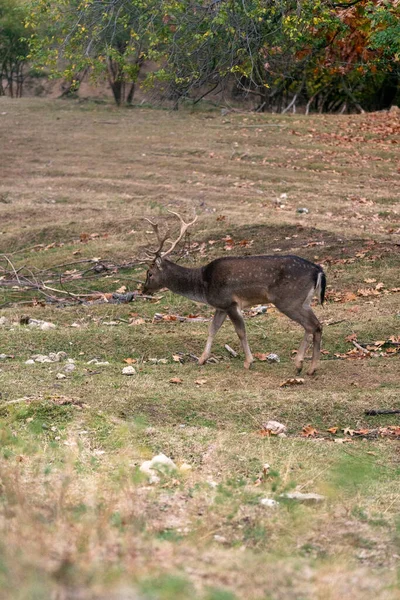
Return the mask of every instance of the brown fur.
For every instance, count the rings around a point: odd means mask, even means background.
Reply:
[[[313,335],[313,354],[311,366],[308,373],[313,375],[319,362],[322,327],[310,306],[314,293],[319,290],[319,300],[323,303],[326,280],[322,268],[318,265],[296,256],[256,256],[219,258],[200,268],[192,269],[180,266],[166,259],[158,257],[148,271],[143,293],[150,293],[166,287],[172,291],[196,301],[207,303],[217,309],[210,325],[208,340],[204,351],[198,362],[203,365],[210,356],[212,342],[215,335],[227,316],[231,319],[242,345],[245,355],[244,367],[249,368],[253,360],[247,339],[245,326],[241,311],[245,307],[261,303],[272,303],[283,313],[304,327],[305,335],[295,359],[297,370],[301,371],[305,353],[309,344],[309,337]]]

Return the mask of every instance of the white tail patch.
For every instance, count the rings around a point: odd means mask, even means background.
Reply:
[[[323,274],[322,272],[319,272],[315,289],[315,293],[317,294],[318,298],[320,304],[322,304],[322,296],[321,298],[322,290],[322,284],[321,286]]]
[[[313,285],[308,294],[303,304],[304,307],[310,307],[314,295],[317,295],[318,299],[318,300],[321,304],[321,293],[322,289],[321,285],[322,279],[322,272],[318,272],[317,282],[315,286]]]

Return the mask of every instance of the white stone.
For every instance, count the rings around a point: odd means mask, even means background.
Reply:
[[[143,462],[139,470],[143,473],[147,475],[150,483],[158,483],[160,480],[159,474],[168,474],[172,472],[177,470],[176,464],[168,457],[162,453],[155,456],[150,460]]]
[[[32,359],[33,358],[35,362],[40,363],[51,363],[53,362],[50,357],[46,355],[39,354],[37,355],[33,355]]]
[[[227,541],[227,539],[223,536],[216,534],[212,537],[214,537],[214,540],[220,543],[226,543]]]
[[[28,326],[32,328],[39,328],[42,330],[46,330],[55,329],[56,325],[52,323],[37,319],[29,319]]]
[[[261,498],[260,500],[260,504],[267,507],[275,507],[279,505],[279,502],[271,498]]]
[[[133,366],[129,365],[131,366],[124,367],[122,370],[122,374],[124,375],[131,376],[136,374],[136,371]]]
[[[268,430],[275,434],[281,434],[286,432],[287,428],[285,425],[280,423],[276,421],[270,420],[272,421],[269,421],[265,424],[263,424],[263,429]]]
[[[0,317],[0,326],[6,326],[8,323],[8,321],[6,317],[5,316],[1,316],[3,317]]]
[[[106,366],[110,364],[108,361],[100,361],[96,358],[95,358],[93,359],[92,359],[85,364],[89,365],[104,366]]]
[[[280,498],[285,499],[297,501],[301,503],[310,504],[315,504],[323,502],[325,500],[325,496],[315,493],[304,493],[297,491],[290,493],[285,493],[280,495]]]
[[[182,473],[186,473],[191,471],[192,470],[192,466],[190,464],[186,463],[182,463],[179,467],[179,471]]]
[[[56,327],[56,325],[52,323],[48,322],[45,322],[41,324],[40,327],[41,330],[46,331],[51,329],[55,329]]]
[[[27,359],[29,360],[25,361],[25,364],[28,365],[35,364],[35,361],[32,359]]]
[[[62,373],[57,373],[56,375],[56,379],[60,380],[65,379],[66,379],[66,375]]]
[[[270,363],[279,363],[280,361],[280,359],[278,355],[273,353],[270,353],[267,357],[267,361]]]

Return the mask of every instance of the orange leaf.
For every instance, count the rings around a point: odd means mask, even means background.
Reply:
[[[326,430],[328,431],[328,432],[334,435],[335,434],[337,433],[338,429],[338,427],[332,427]]]
[[[177,377],[176,377],[169,379],[169,383],[176,384],[182,384],[183,382],[183,380]]]
[[[313,426],[309,424],[310,425],[304,426],[302,432],[302,436],[307,437],[315,437],[318,433],[317,429],[313,427]]]
[[[137,363],[137,359],[131,358],[125,358],[127,359],[123,359],[123,362],[127,363],[128,365]]]
[[[304,384],[304,378],[289,378],[280,384],[280,387],[284,387],[298,385]]]
[[[268,355],[265,353],[254,353],[254,356],[260,361],[266,361]]]

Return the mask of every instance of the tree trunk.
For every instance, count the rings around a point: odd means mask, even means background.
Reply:
[[[132,82],[126,100],[127,105],[132,105],[134,95],[136,86],[135,82]]]
[[[113,93],[114,99],[117,105],[120,106],[122,102],[123,98],[123,83],[120,79],[115,81],[110,81],[110,85]]]

